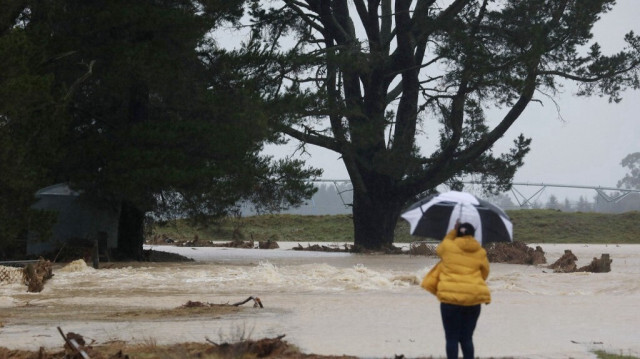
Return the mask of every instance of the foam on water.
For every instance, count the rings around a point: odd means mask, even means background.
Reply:
[[[277,265],[268,261],[261,261],[257,264],[238,266],[213,264],[201,265],[186,265],[178,269],[172,266],[167,268],[159,267],[129,268],[98,270],[91,268],[57,271],[44,290],[53,291],[63,290],[67,287],[80,287],[86,290],[110,290],[119,291],[138,290],[155,291],[224,292],[243,291],[249,288],[256,291],[268,292],[285,290],[295,292],[331,292],[349,290],[388,290],[396,288],[405,288],[411,286],[409,278],[419,278],[415,272],[403,272],[372,269],[363,264],[357,264],[351,267],[338,267],[327,264]],[[15,289],[24,290],[21,286],[11,286]]]
[[[58,270],[60,272],[80,272],[91,271],[95,269],[93,268],[88,266],[84,260],[83,259],[79,259],[71,262]]]

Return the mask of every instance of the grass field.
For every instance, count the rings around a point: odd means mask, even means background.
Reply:
[[[602,351],[595,351],[594,353],[596,354],[597,358],[602,359],[636,359],[639,357],[635,356],[620,354],[609,353]]]
[[[344,215],[306,216],[305,215],[267,215],[238,218],[225,218],[205,224],[192,225],[186,220],[158,223],[152,228],[150,236],[154,237],[163,236],[177,240],[190,240],[194,239],[228,241],[235,239],[262,241],[266,240],[302,242],[353,242],[353,226],[351,216]],[[507,212],[514,225],[514,240],[530,243],[640,243],[640,212],[635,211],[619,214],[585,213],[561,212],[553,210],[516,210]],[[405,220],[400,220],[396,229],[395,242],[402,243],[414,241],[418,238],[409,235],[409,228]]]

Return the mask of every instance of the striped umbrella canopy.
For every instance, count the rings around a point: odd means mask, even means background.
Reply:
[[[498,242],[511,242],[513,238],[513,225],[507,214],[500,208],[467,192],[452,191],[429,196],[413,204],[400,216],[410,223],[410,234],[417,236],[428,237],[438,239],[443,239],[447,232],[454,228],[456,221],[463,223],[467,222],[475,227],[475,239],[481,243]]]

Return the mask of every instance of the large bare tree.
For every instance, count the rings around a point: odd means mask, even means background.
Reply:
[[[628,47],[613,55],[602,55],[599,45],[591,42],[593,24],[614,6],[614,0],[417,0],[285,0],[276,2],[254,1],[251,10],[252,37],[244,46],[245,54],[255,55],[253,69],[245,74],[271,75],[263,85],[264,98],[274,103],[273,125],[278,132],[307,144],[320,146],[340,154],[353,184],[353,216],[356,244],[373,250],[392,245],[394,229],[403,206],[442,183],[459,184],[461,179],[473,174],[492,184],[487,191],[508,189],[514,174],[529,149],[530,141],[521,134],[507,153],[493,155],[492,148],[533,100],[552,100],[561,81],[576,81],[579,85],[579,95],[604,95],[618,102],[622,90],[639,87],[638,74],[640,39],[631,32],[625,38]],[[438,148],[430,152],[417,146],[422,137],[440,140]],[[484,116],[488,108],[497,108],[490,119]]]

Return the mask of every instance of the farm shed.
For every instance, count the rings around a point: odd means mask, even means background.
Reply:
[[[72,246],[84,246],[91,245],[97,240],[101,252],[106,252],[113,248],[117,248],[118,238],[118,230],[120,211],[120,206],[86,197],[80,193],[71,189],[67,184],[61,183],[41,189],[35,193],[37,200],[31,208],[58,212],[57,220],[52,229],[52,236],[47,240],[35,240],[39,237],[34,233],[30,233],[27,244],[27,255],[37,255],[55,250],[65,245]]]

